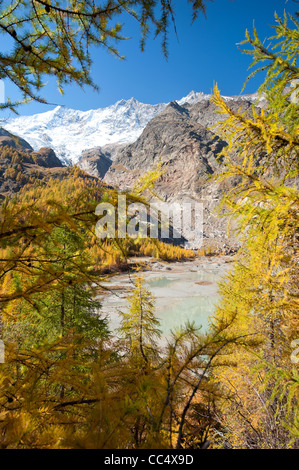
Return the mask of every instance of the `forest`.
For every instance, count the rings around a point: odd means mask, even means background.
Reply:
[[[298,309],[299,236],[298,232],[299,80],[298,56],[299,36],[299,20],[286,14],[282,19],[277,16],[271,46],[267,48],[255,29],[246,35],[243,52],[252,55],[252,76],[261,72],[265,78],[259,90],[266,103],[263,109],[252,106],[250,114],[231,110],[215,85],[211,99],[223,118],[216,133],[228,143],[219,157],[225,162],[225,171],[216,177],[221,181],[234,178],[238,181],[224,197],[218,211],[225,211],[226,217],[237,224],[240,246],[231,269],[219,285],[220,298],[207,334],[188,322],[172,333],[165,347],[160,347],[161,329],[155,314],[155,300],[147,287],[141,272],[131,273],[134,285],[128,297],[129,309],[120,313],[121,321],[118,331],[111,331],[97,297],[108,277],[127,268],[129,256],[150,256],[171,261],[189,259],[204,254],[163,243],[157,239],[122,239],[100,240],[95,233],[97,218],[95,210],[99,202],[108,202],[117,207],[117,190],[89,176],[76,166],[48,176],[44,173],[27,176],[24,170],[29,157],[8,148],[1,156],[7,167],[5,177],[18,180],[21,188],[12,196],[3,196],[0,209],[0,304],[1,312],[0,337],[5,349],[5,359],[0,365],[0,449],[298,449],[299,439],[298,396],[299,392]],[[161,168],[156,168],[126,194],[128,204],[140,201],[147,204],[147,196],[161,176]],[[21,69],[14,72],[20,81]],[[31,90],[30,81],[24,88]]]

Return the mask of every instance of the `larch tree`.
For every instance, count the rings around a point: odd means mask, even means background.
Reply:
[[[140,47],[144,49],[146,40],[151,32],[161,38],[163,54],[167,56],[167,39],[170,25],[175,23],[175,7],[172,0],[105,0],[101,1],[87,0],[70,0],[62,2],[46,0],[16,0],[12,2],[0,0],[0,33],[7,47],[0,52],[0,79],[7,79],[16,85],[22,93],[23,101],[2,103],[0,107],[14,109],[19,104],[33,99],[46,104],[46,100],[40,93],[47,77],[57,78],[58,89],[62,92],[66,84],[73,83],[82,87],[88,85],[97,88],[91,77],[92,56],[90,51],[93,46],[102,48],[117,57],[122,58],[117,45],[119,41],[124,40],[123,25],[130,14],[139,23],[141,32]],[[208,0],[187,0],[191,5],[193,13],[193,20],[195,20],[199,12],[205,12],[205,6]]]
[[[230,216],[236,220],[241,246],[234,266],[221,285],[221,300],[216,317],[216,323],[233,317],[231,332],[247,332],[255,335],[258,343],[254,348],[227,348],[223,351],[228,365],[214,374],[227,394],[227,401],[223,401],[223,414],[220,420],[227,430],[220,439],[222,445],[228,441],[232,447],[261,448],[287,448],[298,445],[298,411],[297,404],[299,389],[298,372],[292,360],[292,341],[298,337],[298,240],[298,219],[299,197],[298,193],[299,119],[299,70],[298,65],[299,43],[299,22],[286,14],[283,18],[275,17],[274,34],[269,47],[261,42],[255,29],[252,36],[247,31],[245,43],[252,47],[244,51],[253,56],[253,75],[261,71],[265,72],[265,80],[259,91],[259,96],[250,113],[234,112],[227,104],[215,86],[213,99],[224,119],[216,131],[229,143],[222,153],[226,167],[219,179],[238,177],[239,183],[224,197],[223,204]]]

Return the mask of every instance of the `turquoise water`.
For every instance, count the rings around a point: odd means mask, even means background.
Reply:
[[[190,297],[182,300],[177,299],[169,304],[171,305],[162,309],[157,309],[157,316],[159,319],[163,333],[167,335],[171,332],[170,331],[179,327],[188,321],[193,322],[197,327],[201,327],[202,332],[208,331],[209,325],[209,320],[215,310],[215,306],[217,302],[217,298],[203,297],[199,299],[196,297]]]
[[[172,278],[162,276],[154,278],[148,280],[148,285],[155,298],[156,309],[156,313],[161,325],[161,330],[167,337],[171,330],[175,329],[183,325],[187,321],[192,322],[204,332],[208,330],[210,318],[214,313],[218,298],[217,291],[217,284],[219,276],[209,273],[205,275],[202,273],[180,273],[179,278],[175,276]],[[212,283],[208,285],[199,285],[195,283],[203,281]]]
[[[160,322],[160,328],[165,337],[169,336],[170,331],[184,325],[187,321],[192,322],[204,332],[208,330],[210,319],[214,312],[218,299],[218,283],[222,276],[226,270],[226,266],[218,263],[210,263],[206,265],[189,262],[190,263],[178,263],[169,265],[165,268],[167,272],[160,272],[150,271],[143,273],[146,282],[155,300],[155,309],[156,315]],[[126,297],[128,293],[128,289],[132,288],[132,279],[127,274],[114,277],[110,284],[118,289],[116,293],[103,297],[102,312],[107,314],[110,320],[110,327],[113,329],[119,327],[119,318],[118,311],[126,309],[127,307]],[[122,291],[124,288],[127,292]]]

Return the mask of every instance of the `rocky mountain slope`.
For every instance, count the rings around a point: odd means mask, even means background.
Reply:
[[[103,179],[112,164],[112,160],[104,152],[101,148],[102,147],[98,147],[93,149],[87,150],[83,152],[80,162],[80,166],[83,170],[92,175]],[[109,154],[108,150],[105,151]]]
[[[52,149],[44,147],[38,151],[34,151],[28,142],[23,139],[16,136],[1,128],[0,129],[0,200],[7,196],[11,196],[27,183],[33,182],[35,178],[42,179],[57,175],[61,176],[69,170],[62,163],[57,157]]]
[[[50,111],[30,116],[21,116],[7,120],[0,124],[8,131],[14,133],[27,141],[35,151],[43,147],[49,147],[53,149],[58,157],[66,164],[77,164],[83,151],[97,147],[109,146],[113,156],[114,149],[119,145],[135,142],[149,122],[166,108],[167,103],[161,103],[153,105],[141,103],[134,98],[127,100],[121,100],[114,104],[105,108],[92,109],[86,112],[59,106]],[[177,101],[180,105],[188,103],[193,104],[201,102],[208,102],[210,95],[193,91]],[[254,95],[245,96],[242,99],[255,99]]]
[[[204,244],[220,247],[232,246],[238,242],[233,237],[227,238],[226,230],[227,220],[216,216],[216,209],[223,193],[229,188],[228,183],[221,183],[214,181],[212,177],[224,169],[219,155],[226,143],[218,138],[216,130],[210,130],[220,119],[213,104],[208,99],[193,103],[186,103],[181,105],[176,102],[170,103],[160,114],[150,121],[137,141],[119,150],[104,178],[107,183],[125,189],[133,185],[145,172],[155,168],[160,159],[166,171],[156,185],[156,191],[165,202],[201,202],[203,206],[203,228]],[[250,110],[252,100],[234,98],[227,102],[234,109]],[[233,180],[229,184],[236,184]]]
[[[203,221],[203,229],[204,245],[215,246],[222,248],[235,246],[238,242],[232,237],[227,238],[226,229],[227,222],[225,218],[219,218],[215,211],[223,193],[235,182],[218,184],[212,177],[224,169],[219,154],[227,143],[218,138],[215,126],[220,119],[213,104],[209,100],[210,96],[202,93],[191,92],[188,96],[168,104],[145,105],[134,99],[126,101],[122,100],[107,108],[83,112],[60,107],[40,115],[20,117],[7,123],[6,128],[15,130],[21,137],[18,142],[10,145],[20,145],[32,161],[26,163],[26,173],[29,165],[38,164],[40,169],[44,158],[49,172],[51,165],[61,165],[53,150],[54,148],[61,161],[79,163],[80,167],[89,174],[121,189],[128,189],[146,172],[155,168],[158,162],[162,161],[165,172],[156,184],[156,190],[163,201],[172,202],[201,202],[204,208]],[[257,101],[257,95],[245,95],[225,98],[233,109],[249,110],[252,103]],[[3,129],[0,138],[6,140],[1,143],[9,146],[10,133]],[[49,146],[38,151],[38,145],[46,142]]]

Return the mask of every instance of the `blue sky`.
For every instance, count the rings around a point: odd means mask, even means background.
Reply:
[[[126,56],[126,61],[120,61],[102,50],[93,49],[93,58],[92,77],[100,88],[98,93],[87,87],[83,92],[78,86],[68,85],[63,96],[58,92],[54,79],[49,81],[43,92],[48,101],[55,104],[83,110],[108,106],[121,99],[128,99],[133,96],[141,102],[154,104],[179,99],[187,94],[192,90],[210,93],[214,83],[218,84],[222,94],[231,95],[240,93],[244,82],[248,74],[247,70],[251,60],[249,56],[242,54],[236,44],[243,40],[246,29],[252,31],[253,20],[262,40],[273,34],[273,29],[269,26],[274,24],[274,10],[282,16],[284,9],[292,14],[299,9],[299,5],[291,0],[216,0],[207,4],[207,18],[200,15],[197,21],[191,25],[191,9],[186,0],[175,0],[177,10],[176,21],[178,40],[172,27],[169,38],[169,57],[167,62],[162,56],[160,40],[149,37],[145,52],[141,53],[139,46],[140,35],[137,23],[133,19],[124,17],[125,26],[124,35],[132,37],[118,45],[121,53]],[[53,105],[43,105],[36,102],[18,108],[21,115],[47,111],[53,109]],[[263,77],[257,77],[246,86],[245,93],[255,92]],[[18,96],[13,86],[5,82],[6,93],[12,100]]]

